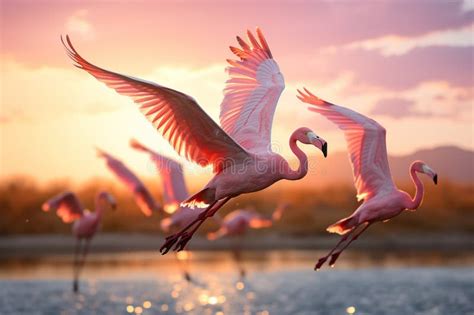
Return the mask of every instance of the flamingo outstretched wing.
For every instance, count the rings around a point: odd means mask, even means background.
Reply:
[[[207,115],[193,98],[183,93],[148,81],[142,80],[103,69],[92,64],[80,56],[73,46],[68,36],[66,36],[66,42],[61,38],[63,44],[70,58],[75,62],[75,66],[86,71],[94,77],[119,93],[130,97],[139,105],[142,112],[146,117],[181,156],[202,166],[213,165],[216,172],[222,169],[226,163],[238,163],[248,158],[248,153],[227,134]]]
[[[322,115],[334,123],[344,131],[353,171],[355,186],[357,190],[357,196],[358,200],[364,199],[368,200],[382,191],[390,190],[395,188],[391,175],[387,156],[386,141],[386,130],[379,124],[375,121],[350,109],[332,104],[322,100],[306,89],[304,93],[299,90],[300,95],[296,96],[303,102],[313,105],[308,109]]]
[[[250,45],[237,36],[241,48],[230,47],[231,51],[241,60],[227,60],[230,65],[227,69],[230,78],[226,82],[224,93],[224,98],[221,104],[220,122],[223,129],[243,147],[252,152],[265,152],[271,150],[271,131],[273,118],[278,100],[285,86],[283,77],[277,64],[273,58],[268,45],[260,29],[256,29],[258,41],[251,32],[247,32]]]
[[[43,203],[42,208],[43,211],[47,212],[51,210],[56,210],[56,214],[61,218],[63,222],[67,223],[71,223],[77,219],[81,218],[84,212],[84,208],[79,200],[75,194],[71,192],[64,192],[54,197]]]
[[[148,153],[151,159],[155,164],[156,168],[159,173],[162,180],[163,189],[164,209],[167,213],[174,213],[179,207],[182,201],[189,197],[184,178],[183,173],[182,165],[174,160],[166,157],[154,151],[143,145],[135,139],[131,139],[130,144],[132,148]]]
[[[133,194],[135,201],[142,212],[147,216],[151,216],[153,211],[158,211],[159,209],[156,203],[151,194],[146,187],[128,167],[119,160],[113,156],[103,150],[97,149],[98,156],[104,159],[108,168]]]

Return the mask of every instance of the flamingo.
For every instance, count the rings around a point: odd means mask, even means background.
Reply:
[[[241,60],[227,60],[230,65],[227,69],[230,77],[224,91],[224,99],[221,104],[220,126],[209,117],[193,98],[181,92],[153,83],[103,69],[92,64],[78,54],[67,35],[65,41],[61,39],[68,55],[74,62],[76,67],[84,70],[120,94],[131,97],[143,113],[180,155],[202,166],[213,165],[214,176],[202,190],[181,203],[182,206],[205,208],[198,217],[178,232],[167,237],[159,251],[164,255],[174,246],[175,251],[181,251],[191,239],[195,232],[207,218],[211,217],[229,200],[242,194],[260,191],[283,179],[298,180],[304,177],[308,170],[308,159],[304,152],[298,147],[297,142],[316,146],[327,156],[327,143],[308,128],[304,127],[296,129],[289,138],[289,146],[300,162],[298,170],[293,170],[282,156],[271,150],[271,130],[273,117],[278,100],[284,88],[284,79],[261,31],[256,29],[258,41],[251,32],[247,31],[250,45],[239,37],[236,38],[242,49],[230,47],[231,51]]]
[[[407,210],[414,211],[421,206],[424,193],[424,187],[417,173],[427,174],[437,184],[438,178],[437,173],[424,162],[417,160],[410,165],[409,171],[416,188],[416,192],[413,198],[407,193],[398,189],[393,182],[388,162],[386,144],[386,130],[374,120],[347,108],[330,103],[323,100],[313,94],[305,88],[305,93],[299,90],[298,98],[305,103],[310,104],[309,110],[320,114],[327,118],[344,131],[352,166],[358,201],[363,200],[362,204],[348,217],[344,218],[328,227],[327,232],[336,233],[342,236],[339,242],[327,255],[319,259],[314,269],[318,271],[330,256],[329,266],[334,266],[340,254],[368,228],[373,223],[381,221],[385,222]],[[349,240],[339,251],[335,250],[349,239]],[[356,232],[361,225],[363,227]]]
[[[271,227],[274,223],[280,219],[287,206],[285,203],[276,208],[271,217],[266,217],[257,212],[253,209],[240,209],[232,211],[223,218],[220,223],[220,228],[214,232],[208,233],[207,238],[210,240],[215,240],[227,236],[242,236],[247,232],[249,228],[256,229],[267,228]]]
[[[196,219],[200,212],[180,205],[181,202],[187,199],[189,195],[183,174],[183,169],[181,164],[174,160],[164,156],[142,144],[135,139],[130,139],[130,146],[135,149],[149,155],[161,177],[163,190],[163,208],[165,212],[172,215],[161,220],[160,224],[163,231],[167,232],[185,227],[190,222]],[[185,253],[176,257],[180,265],[183,261],[184,265],[183,275],[187,282],[194,282],[188,270],[189,254]]]
[[[268,228],[272,226],[275,222],[281,219],[283,212],[287,209],[287,204],[281,204],[276,208],[271,217],[264,216],[257,212],[252,208],[235,210],[226,215],[220,222],[220,226],[218,230],[207,234],[207,238],[210,240],[215,240],[220,238],[229,236],[234,237],[238,237],[241,242],[243,234],[244,236],[249,229],[250,228],[255,229]],[[239,266],[240,270],[240,274],[243,279],[245,276],[245,271],[241,264],[240,244],[235,247],[233,251],[235,260]]]
[[[143,213],[147,216],[151,216],[154,211],[157,212],[161,210],[149,191],[146,187],[130,169],[121,161],[115,157],[108,153],[98,148],[97,147],[97,152],[98,156],[104,159],[108,168],[119,180],[121,182],[133,193],[135,201],[138,206]]]
[[[91,212],[83,207],[81,203],[75,194],[71,192],[64,192],[46,201],[42,206],[43,211],[48,212],[51,210],[56,210],[56,214],[61,218],[64,223],[73,223],[72,232],[76,239],[76,243],[74,255],[73,288],[73,292],[78,292],[79,288],[78,281],[80,272],[85,263],[91,240],[95,235],[99,229],[101,223],[103,212],[108,204],[114,211],[116,208],[116,202],[114,197],[108,192],[102,191],[95,196],[95,212]]]

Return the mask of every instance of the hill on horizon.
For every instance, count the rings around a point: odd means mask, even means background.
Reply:
[[[409,173],[409,167],[412,162],[416,160],[421,160],[425,162],[437,172],[440,181],[446,180],[461,184],[470,184],[474,183],[474,152],[470,150],[466,150],[455,146],[442,146],[429,149],[421,149],[407,155],[395,156],[389,156],[389,163],[393,178],[396,182],[405,183],[411,180]],[[353,178],[351,166],[347,152],[340,151],[333,153],[329,152],[328,157],[324,160],[316,154],[309,155],[310,165],[310,169],[307,176],[306,181],[314,182],[316,185],[340,183],[352,183]]]

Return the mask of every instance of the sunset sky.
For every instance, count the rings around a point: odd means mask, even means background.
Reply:
[[[169,156],[179,158],[172,149],[145,119],[131,100],[116,93],[86,73],[72,66],[60,43],[60,35],[69,34],[77,50],[92,63],[110,70],[150,80],[192,95],[217,122],[225,79],[225,59],[232,57],[228,45],[236,45],[235,36],[260,26],[285,78],[286,86],[276,111],[273,132],[274,147],[286,158],[293,157],[287,143],[291,132],[301,126],[310,127],[329,142],[330,152],[345,150],[345,142],[341,132],[329,122],[309,111],[296,97],[296,89],[305,86],[326,100],[352,108],[377,120],[388,129],[387,142],[389,154],[398,155],[441,145],[454,145],[473,150],[474,52],[474,1],[168,1],[0,1],[1,26],[1,98],[0,127],[1,179],[17,174],[28,174],[42,182],[65,177],[79,182],[95,176],[112,178],[94,152],[97,146],[120,158],[142,176],[152,176],[154,172],[146,157],[129,148],[128,141],[133,137]],[[306,152],[314,153],[314,148],[304,148]]]

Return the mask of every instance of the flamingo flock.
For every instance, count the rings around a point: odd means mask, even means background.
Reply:
[[[238,196],[263,190],[284,179],[293,181],[302,179],[308,173],[308,158],[297,143],[316,147],[327,157],[327,142],[308,127],[297,128],[289,137],[289,147],[298,160],[299,166],[293,170],[286,159],[271,149],[271,139],[273,118],[280,96],[286,85],[279,67],[261,30],[257,28],[255,34],[247,30],[247,41],[237,35],[238,47],[229,47],[236,59],[228,59],[228,78],[225,83],[224,98],[220,105],[220,124],[216,123],[192,97],[174,89],[95,66],[80,55],[67,35],[62,42],[67,54],[78,68],[85,71],[118,93],[131,98],[162,137],[167,140],[180,156],[203,167],[212,166],[214,177],[200,190],[192,195],[188,193],[183,175],[183,166],[134,140],[129,141],[132,148],[149,155],[161,176],[163,192],[163,204],[158,203],[144,184],[122,161],[101,149],[97,149],[98,156],[104,160],[108,168],[132,195],[139,209],[147,216],[157,213],[163,216],[160,227],[166,232],[175,232],[166,238],[160,249],[163,255],[171,250],[178,251],[184,250],[200,226],[209,218],[215,218],[221,227],[207,236],[211,240],[226,236],[242,235],[250,228],[269,227],[281,217],[284,207],[280,207],[271,218],[264,217],[254,210],[244,209],[234,211],[221,219],[217,213],[229,200]],[[386,130],[375,121],[350,109],[327,102],[305,89],[296,96],[309,106],[309,111],[322,115],[337,125],[344,133],[351,162],[358,199],[363,201],[353,214],[328,227],[328,232],[342,235],[340,240],[332,250],[318,261],[314,269],[318,270],[329,258],[329,265],[333,266],[342,252],[375,222],[388,220],[407,210],[415,210],[422,204],[423,186],[417,174],[422,173],[431,177],[436,185],[438,176],[435,171],[422,161],[415,161],[410,167],[410,173],[416,187],[416,194],[412,199],[407,193],[397,189],[391,177],[385,140]],[[84,209],[73,193],[67,192],[50,200],[43,205],[43,210],[55,209],[65,223],[74,222],[73,232],[78,240],[75,261],[74,291],[77,291],[77,277],[86,257],[90,240],[97,231],[105,204],[116,205],[111,195],[102,191],[96,198],[96,212],[91,213]],[[87,241],[79,260],[82,239]]]

